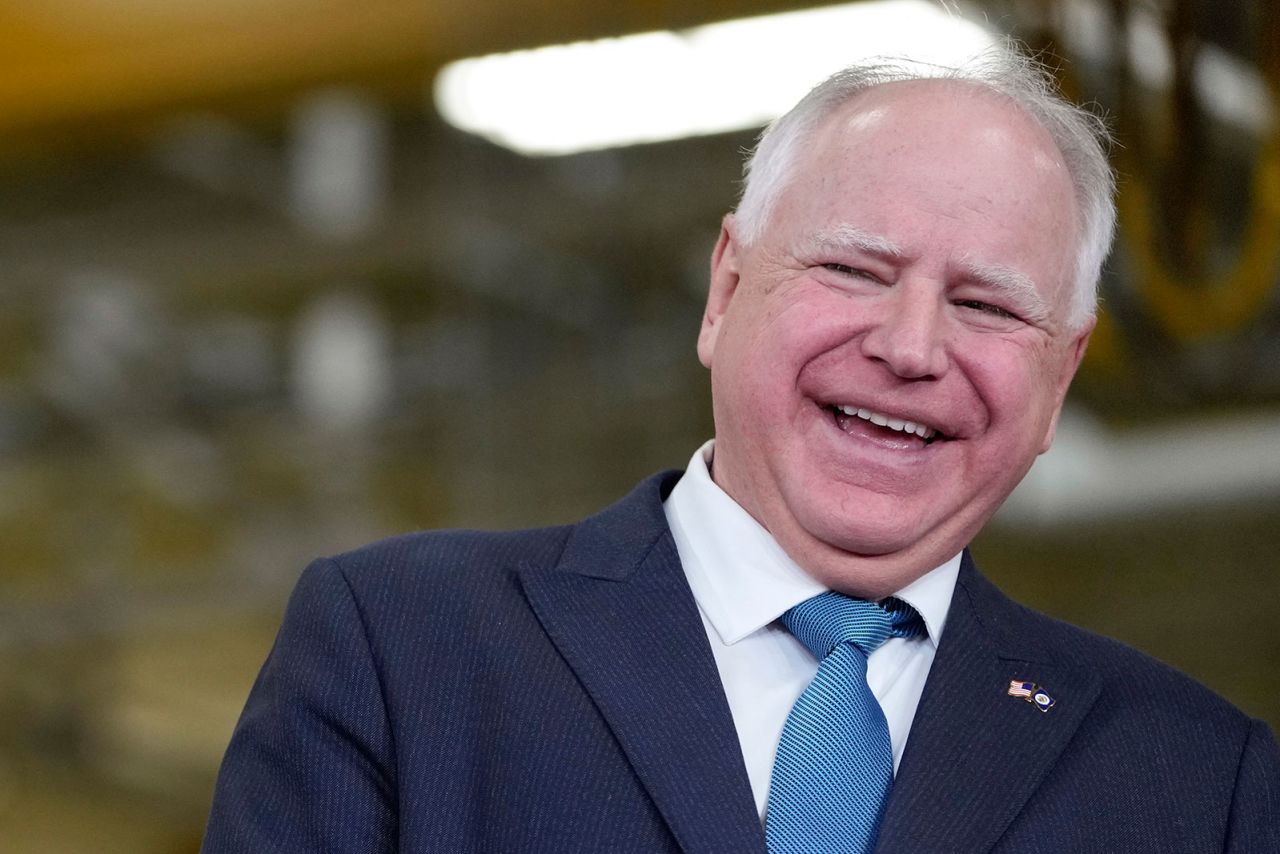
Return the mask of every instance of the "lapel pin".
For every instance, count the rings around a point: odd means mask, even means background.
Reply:
[[[1009,696],[1019,698],[1035,706],[1042,712],[1046,712],[1055,705],[1056,701],[1046,692],[1033,682],[1018,680],[1011,680],[1007,692]]]

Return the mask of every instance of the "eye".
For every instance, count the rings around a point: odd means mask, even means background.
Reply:
[[[955,300],[955,305],[982,313],[995,318],[1015,320],[1019,319],[1016,315],[1005,309],[995,305],[978,300],[968,299]]]
[[[834,262],[830,262],[820,265],[824,268],[843,275],[853,277],[866,279],[877,282],[883,281],[879,277],[863,269],[852,267],[848,265]]]

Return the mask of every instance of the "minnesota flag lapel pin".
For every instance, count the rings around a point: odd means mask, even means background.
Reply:
[[[1007,692],[1009,696],[1019,698],[1035,706],[1042,712],[1046,712],[1055,705],[1056,701],[1046,692],[1033,682],[1020,680],[1011,680]]]

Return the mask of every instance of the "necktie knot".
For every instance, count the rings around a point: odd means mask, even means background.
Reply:
[[[907,603],[891,598],[882,605],[862,599],[856,599],[834,591],[827,591],[798,604],[786,612],[781,619],[786,628],[819,659],[823,659],[841,644],[852,644],[868,656],[890,637],[915,637],[925,633],[925,628],[916,611]]]

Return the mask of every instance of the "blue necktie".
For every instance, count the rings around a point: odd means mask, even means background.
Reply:
[[[892,748],[885,716],[866,681],[867,656],[892,636],[911,637],[926,633],[919,617],[909,605],[890,598],[884,607],[829,591],[799,604],[784,614],[781,621],[821,662],[815,677],[796,702],[786,720],[774,763],[766,813],[766,835],[769,854],[869,854],[875,846],[881,813],[892,781]]]

